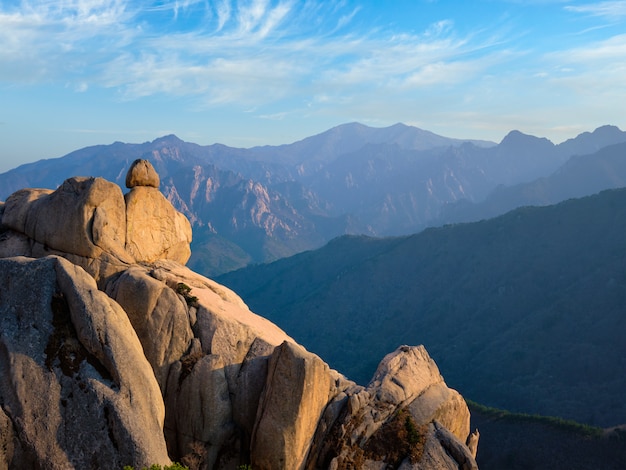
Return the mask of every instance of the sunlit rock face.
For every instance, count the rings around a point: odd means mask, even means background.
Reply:
[[[190,246],[192,235],[191,226],[187,218],[181,213],[175,210],[171,203],[164,197],[158,189],[160,181],[158,175],[150,163],[145,160],[136,160],[129,171],[126,180],[126,185],[131,191],[124,196],[126,211],[126,226],[125,249],[136,261],[149,263],[162,259],[169,259],[185,265],[191,255]]]
[[[127,183],[132,190],[124,196],[120,187],[102,178],[80,177],[69,178],[55,191],[39,189],[23,189],[8,197],[3,211],[2,222],[6,229],[0,248],[0,256],[20,255],[38,257],[54,254],[58,254],[81,266],[94,276],[98,282],[134,263],[149,263],[164,259],[171,260],[184,264],[189,260],[192,235],[191,225],[184,215],[175,210],[172,205],[158,190],[159,178],[151,164],[145,160],[136,160],[128,172]]]
[[[476,468],[473,453],[465,444],[469,431],[469,411],[460,394],[448,388],[425,348],[402,346],[384,358],[368,386],[356,385],[299,345],[277,326],[252,312],[233,291],[183,266],[189,257],[190,224],[159,192],[159,177],[148,161],[138,159],[127,173],[127,195],[116,185],[100,178],[69,178],[55,191],[31,189],[17,191],[0,208],[0,468],[121,468],[128,464],[137,468],[179,460],[193,468],[230,469],[249,463],[254,469],[387,468],[419,469]]]

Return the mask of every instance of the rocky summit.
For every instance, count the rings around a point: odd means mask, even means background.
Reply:
[[[435,364],[423,347],[401,346],[383,359],[370,383],[363,387],[349,380],[298,344],[274,324],[250,311],[233,291],[184,267],[190,255],[191,226],[159,192],[159,176],[147,160],[137,160],[125,178],[129,192],[124,195],[120,187],[101,178],[71,177],[55,190],[25,189],[13,193],[0,208],[0,469],[120,469],[127,465],[139,468],[180,462],[192,469],[232,469],[248,465],[253,469],[475,469],[477,432],[470,435],[468,407],[459,393],[447,387]]]

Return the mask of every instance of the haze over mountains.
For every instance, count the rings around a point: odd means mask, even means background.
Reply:
[[[189,266],[208,275],[217,275],[249,264],[268,261],[320,246],[341,234],[365,234],[379,236],[411,234],[429,226],[496,215],[521,204],[557,202],[562,192],[558,187],[580,188],[579,195],[621,185],[626,170],[619,167],[621,148],[606,148],[600,159],[589,156],[589,164],[605,170],[613,179],[591,187],[586,183],[589,167],[577,172],[561,170],[562,176],[549,185],[555,193],[551,198],[523,199],[516,192],[529,193],[522,184],[539,184],[535,180],[548,177],[575,155],[590,155],[605,147],[626,141],[626,133],[613,126],[606,126],[556,145],[547,140],[512,131],[498,144],[483,141],[451,139],[401,124],[379,129],[352,122],[292,144],[238,149],[219,144],[199,146],[169,135],[144,144],[117,143],[85,148],[63,157],[25,165],[0,175],[0,201],[21,187],[56,188],[68,174],[98,175],[121,184],[126,167],[136,158],[146,158],[153,162],[162,179],[161,189],[171,202],[191,220],[194,228],[193,255]],[[505,186],[511,195],[500,196]]]

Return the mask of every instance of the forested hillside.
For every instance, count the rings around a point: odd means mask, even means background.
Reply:
[[[362,381],[369,379],[380,353],[401,344],[425,344],[451,385],[472,400],[508,410],[565,417],[600,426],[626,423],[626,404],[622,398],[626,385],[626,343],[623,339],[626,323],[626,194],[625,188],[545,207],[525,207],[490,220],[428,229],[414,236],[379,239],[363,237],[342,237],[319,249],[270,264],[255,266],[219,277],[219,281],[236,290],[253,309],[276,322],[290,334],[341,371]]]

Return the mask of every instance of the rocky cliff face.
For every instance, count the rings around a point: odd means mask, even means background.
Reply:
[[[465,444],[469,431],[469,411],[462,397],[447,386],[424,348],[403,346],[385,357],[368,386],[356,385],[296,343],[278,327],[250,311],[234,292],[186,268],[191,238],[190,223],[159,193],[159,177],[147,160],[134,162],[126,181],[130,191],[124,196],[118,186],[100,178],[70,178],[55,191],[31,189],[17,191],[0,208],[0,468],[119,468],[128,464],[138,468],[178,460],[192,468],[227,469],[250,463],[253,469],[377,469],[476,468],[473,452]]]

